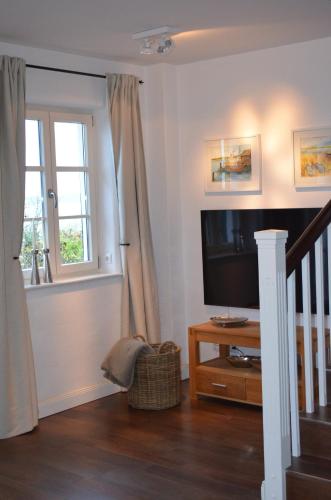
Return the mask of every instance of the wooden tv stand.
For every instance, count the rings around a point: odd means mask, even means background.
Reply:
[[[190,399],[197,399],[199,395],[209,396],[257,405],[262,405],[262,395],[261,372],[255,368],[236,368],[230,365],[225,358],[229,352],[230,346],[247,347],[260,349],[260,326],[258,322],[249,321],[243,327],[227,328],[220,327],[209,322],[191,326],[188,331],[189,339]],[[301,367],[299,367],[299,403],[300,409],[304,408],[305,402],[305,389],[303,373],[304,373],[304,354],[303,331],[302,327],[297,327],[297,348],[301,361]],[[219,357],[205,362],[200,362],[200,342],[219,344]],[[317,351],[317,331],[313,327],[313,354]],[[326,338],[330,331],[326,330]]]

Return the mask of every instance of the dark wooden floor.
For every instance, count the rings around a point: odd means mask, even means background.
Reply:
[[[259,499],[263,470],[262,437],[262,410],[253,407],[208,399],[190,403],[185,382],[182,406],[156,413],[128,409],[125,394],[119,394],[93,402],[41,420],[39,428],[29,434],[0,442],[0,499],[48,500],[96,500],[100,499],[123,500],[139,499],[178,500],[206,500]]]

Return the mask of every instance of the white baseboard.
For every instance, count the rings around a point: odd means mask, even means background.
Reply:
[[[85,387],[63,394],[38,402],[39,412],[39,419],[80,405],[116,393],[120,391],[120,388],[115,384],[105,381],[105,382],[91,386]]]
[[[263,481],[261,485],[261,500],[265,500],[265,482]]]
[[[181,379],[184,380],[188,379],[189,377],[189,365],[188,363],[186,364],[182,364],[181,369]]]
[[[43,418],[56,413],[61,412],[88,402],[120,392],[121,388],[113,383],[106,382],[105,382],[91,386],[83,387],[67,393],[58,395],[48,399],[38,402],[39,412],[39,418]],[[184,380],[189,378],[189,364],[183,364],[181,368],[181,378]]]

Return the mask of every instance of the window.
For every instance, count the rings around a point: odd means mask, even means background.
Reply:
[[[49,248],[53,275],[61,275],[67,273],[79,273],[97,268],[95,215],[93,189],[93,164],[91,150],[91,137],[92,119],[91,115],[61,113],[31,110],[26,115],[26,173],[25,206],[23,240],[20,260],[23,270],[27,274],[32,265],[32,251],[37,248],[40,252],[39,261],[41,268],[43,264],[43,248]]]

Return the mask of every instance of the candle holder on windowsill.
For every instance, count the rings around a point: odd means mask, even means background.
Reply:
[[[38,260],[39,250],[35,249],[31,252],[32,254],[32,261],[31,280],[31,285],[40,285],[40,278],[39,271]]]
[[[47,248],[43,250],[44,256],[44,283],[53,283],[53,279],[52,275],[51,268],[49,260],[49,249]]]

